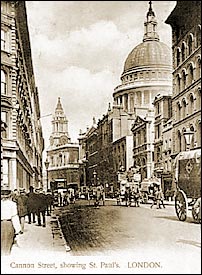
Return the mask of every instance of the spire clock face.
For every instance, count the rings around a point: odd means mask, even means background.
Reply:
[[[65,135],[64,135],[60,137],[60,143],[63,144],[69,143],[68,142],[68,137]]]

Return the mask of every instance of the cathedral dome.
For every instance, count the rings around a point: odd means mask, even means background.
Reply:
[[[165,65],[171,66],[172,64],[172,60],[171,49],[165,44],[164,43],[157,40],[146,40],[140,44],[135,47],[130,53],[127,58],[124,65],[124,74],[130,71],[139,67],[149,66],[150,68],[152,65],[157,66],[167,66]]]

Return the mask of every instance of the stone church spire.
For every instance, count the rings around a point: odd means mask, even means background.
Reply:
[[[53,146],[58,146],[66,144],[70,142],[70,140],[68,132],[68,121],[64,112],[61,102],[60,97],[58,97],[58,100],[57,105],[55,110],[55,114],[53,115],[52,126],[52,133],[50,137],[50,145]]]
[[[159,41],[159,36],[157,32],[157,22],[154,11],[153,12],[152,5],[152,1],[149,1],[149,9],[147,13],[146,21],[144,22],[145,30],[144,36],[143,38],[143,42],[145,41],[154,40]]]

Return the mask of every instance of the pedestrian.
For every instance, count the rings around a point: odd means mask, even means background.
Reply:
[[[28,200],[27,201],[28,218],[28,223],[31,224],[31,222],[35,223],[36,221],[35,217],[36,217],[37,208],[36,204],[37,198],[36,192],[35,194],[33,186],[30,186],[29,189],[29,193],[27,193]]]
[[[153,200],[152,204],[150,208],[152,208],[157,202],[158,189],[157,186],[154,186],[153,189]]]
[[[19,217],[17,213],[17,204],[13,201],[12,200],[12,195],[11,190],[2,188],[1,191],[1,254],[4,255],[9,255],[11,252],[12,246],[14,242],[15,238],[15,236],[19,234],[21,230],[21,227]]]
[[[28,203],[28,198],[26,194],[25,189],[21,188],[19,189],[19,193],[16,197],[15,195],[15,201],[17,204],[18,215],[20,220],[21,228],[21,233],[25,232],[24,231],[25,218],[28,214],[28,208],[27,201]]]
[[[136,184],[133,189],[134,197],[135,207],[140,207],[140,191],[138,185]]]
[[[128,187],[125,191],[125,199],[124,197],[125,201],[125,204],[127,207],[130,206],[129,201],[129,191]]]
[[[47,211],[47,216],[50,216],[52,211],[52,207],[54,202],[54,198],[50,189],[48,189],[46,194],[47,206],[46,213]]]
[[[36,190],[37,199],[36,200],[37,210],[36,215],[37,213],[37,218],[38,224],[36,225],[46,227],[46,219],[45,215],[47,207],[47,198],[45,194],[43,192],[42,188],[40,188]],[[42,217],[42,225],[41,222],[41,215]]]
[[[164,195],[162,190],[160,186],[159,189],[157,193],[157,209],[161,209],[161,204],[163,207],[164,208],[165,208],[164,201]]]

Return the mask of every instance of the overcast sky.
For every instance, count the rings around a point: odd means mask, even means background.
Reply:
[[[51,132],[51,116],[44,116],[54,113],[58,97],[61,97],[61,101],[66,115],[69,122],[68,126],[70,138],[72,142],[77,142],[79,130],[85,131],[87,125],[91,127],[94,116],[97,120],[105,114],[108,108],[108,103],[113,101],[112,95],[115,87],[120,84],[120,77],[123,70],[124,63],[128,55],[133,48],[143,41],[144,23],[148,9],[148,1],[26,1],[28,21],[28,26],[30,35],[32,55],[36,85],[38,87],[41,113],[42,119],[43,135],[45,139],[45,149],[47,149]],[[171,30],[170,26],[164,23],[168,16],[175,6],[176,1],[153,1],[152,5],[158,21],[158,30],[161,41],[167,44],[171,47]]]

